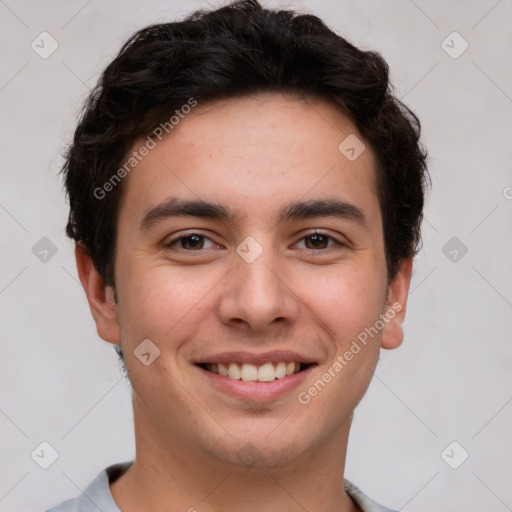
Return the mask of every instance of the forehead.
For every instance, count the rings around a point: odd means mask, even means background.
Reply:
[[[186,115],[182,115],[169,133],[156,144],[127,177],[124,202],[134,207],[129,210],[146,210],[171,196],[189,199],[202,199],[230,204],[239,219],[269,216],[282,211],[282,204],[300,199],[333,198],[357,203],[373,210],[377,202],[373,153],[350,120],[338,109],[326,101],[273,94],[262,94],[254,96],[217,101],[198,105]],[[145,139],[135,143],[132,152],[144,143]]]

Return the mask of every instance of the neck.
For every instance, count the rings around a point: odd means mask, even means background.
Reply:
[[[136,458],[131,468],[110,486],[115,501],[123,512],[152,509],[161,511],[216,512],[231,510],[243,510],[247,512],[260,512],[264,510],[278,510],[282,512],[295,512],[309,510],[320,512],[354,512],[359,510],[345,492],[343,486],[343,475],[350,424],[344,426],[342,432],[337,431],[331,440],[285,464],[269,467],[248,468],[240,465],[234,466],[219,460],[186,440],[163,435],[149,420],[134,394],[134,411],[136,446]]]

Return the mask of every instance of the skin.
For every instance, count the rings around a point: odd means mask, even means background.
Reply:
[[[389,350],[400,345],[412,264],[411,259],[404,260],[396,277],[390,283],[386,271],[381,212],[376,194],[374,154],[369,146],[353,163],[338,151],[338,144],[351,133],[363,140],[350,120],[328,102],[274,94],[263,94],[198,105],[152,150],[127,178],[119,213],[115,271],[117,303],[84,249],[76,247],[77,268],[100,336],[108,342],[122,344],[133,393],[137,457],[131,469],[110,486],[114,498],[123,511],[161,510],[236,511],[350,511],[359,510],[343,490],[344,463],[353,410],[368,388],[382,347]],[[217,389],[192,362],[225,351],[264,352],[272,349],[299,350],[317,362],[300,386],[272,400],[244,400]],[[206,200],[227,205],[241,214],[235,222],[186,216],[161,219],[146,230],[139,227],[146,212],[171,197]],[[366,227],[351,219],[323,216],[278,223],[278,210],[291,201],[334,198],[353,204],[364,213]],[[402,308],[367,345],[306,405],[299,403],[296,395],[312,386],[361,333],[394,304]],[[150,339],[162,351],[150,366],[143,365],[133,352],[143,339]],[[248,264],[235,250],[248,235],[254,238],[264,250],[254,262]],[[166,247],[170,239],[195,233],[206,236],[194,247],[188,239]],[[327,235],[316,248],[309,236],[316,229]],[[252,463],[240,459],[240,449],[251,449]]]

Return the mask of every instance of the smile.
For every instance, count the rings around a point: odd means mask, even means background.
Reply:
[[[246,382],[271,382],[300,372],[311,366],[311,364],[295,362],[295,361],[282,361],[278,362],[269,362],[259,365],[248,363],[239,363],[235,362],[223,363],[204,363],[197,365],[210,372],[230,379],[239,380]]]

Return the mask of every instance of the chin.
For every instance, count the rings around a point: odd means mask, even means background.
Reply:
[[[261,431],[259,435],[254,435],[245,430],[244,434],[234,435],[233,441],[226,444],[220,443],[214,447],[205,445],[205,449],[210,452],[212,456],[222,462],[231,466],[238,466],[242,468],[255,469],[266,469],[283,467],[288,466],[300,457],[307,449],[307,440],[292,439],[289,432],[285,432],[286,435],[276,435],[274,439]]]

